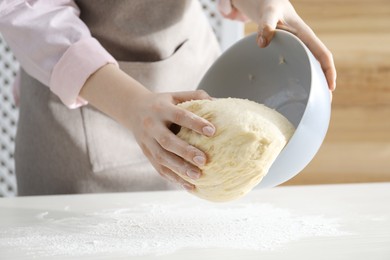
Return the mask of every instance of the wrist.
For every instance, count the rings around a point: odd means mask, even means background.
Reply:
[[[86,100],[97,109],[106,114],[127,128],[131,128],[131,117],[133,109],[132,104],[138,103],[135,101],[142,99],[145,95],[150,94],[150,91],[137,81],[114,65],[108,64],[99,69],[93,74],[88,79],[82,88],[80,94],[80,96]]]

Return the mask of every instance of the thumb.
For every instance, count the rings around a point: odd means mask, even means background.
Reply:
[[[273,7],[267,7],[260,18],[258,22],[258,29],[257,44],[261,47],[265,47],[269,44],[273,37],[274,36],[276,27],[279,20],[278,16],[279,17],[277,9]]]

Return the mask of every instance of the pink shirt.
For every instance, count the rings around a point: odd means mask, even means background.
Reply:
[[[109,63],[118,65],[116,61],[91,34],[88,28],[79,17],[80,12],[73,0],[3,0],[0,4],[0,31],[25,71],[45,85],[60,98],[63,103],[70,108],[76,108],[88,103],[78,95],[87,78],[101,67]],[[226,18],[243,20],[243,16],[235,9],[231,7],[230,0],[220,0],[218,8]]]

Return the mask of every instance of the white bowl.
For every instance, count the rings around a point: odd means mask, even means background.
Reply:
[[[274,187],[290,179],[302,171],[313,158],[319,149],[325,137],[330,122],[331,99],[326,80],[319,63],[303,43],[294,35],[285,31],[277,30],[274,37],[269,46],[265,48],[259,48],[256,43],[256,34],[250,35],[239,41],[222,54],[210,68],[201,81],[198,88],[207,91],[211,96],[219,98],[226,97],[244,98],[258,102],[275,109],[291,121],[296,128],[295,133],[272,165],[268,173],[257,187]]]

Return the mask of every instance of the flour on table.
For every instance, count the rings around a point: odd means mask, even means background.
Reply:
[[[268,204],[252,203],[247,204],[221,205],[144,204],[129,208],[113,209],[85,214],[68,211],[64,212],[68,217],[56,217],[57,212],[44,212],[36,216],[39,220],[39,224],[32,226],[8,227],[0,229],[0,252],[6,248],[13,247],[31,257],[38,256],[92,256],[98,254],[121,253],[130,256],[135,256],[151,254],[159,255],[172,253],[182,248],[221,248],[255,250],[273,250],[286,246],[290,242],[312,237],[328,237],[345,235],[346,233],[339,230],[340,225],[338,219],[331,219],[316,215],[303,215],[295,214],[286,209],[278,208]]]

